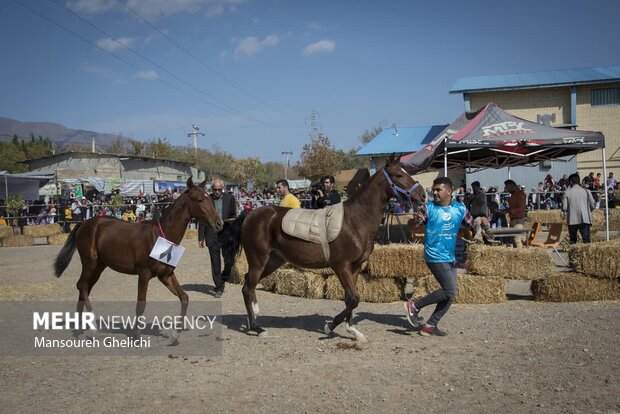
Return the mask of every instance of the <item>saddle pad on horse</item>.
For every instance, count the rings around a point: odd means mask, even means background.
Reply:
[[[343,221],[344,213],[343,203],[339,203],[322,209],[316,210],[300,209],[302,208],[291,209],[284,215],[282,222],[282,228],[283,232],[291,236],[315,243],[322,244],[323,249],[327,260],[329,260],[329,248],[327,244],[337,238],[341,230]]]

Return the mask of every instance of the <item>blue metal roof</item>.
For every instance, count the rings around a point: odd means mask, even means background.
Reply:
[[[450,89],[450,93],[479,92],[483,91],[527,88],[560,86],[607,82],[620,80],[620,66],[574,69],[550,71],[544,72],[522,73],[503,75],[480,76],[463,78],[459,79]]]
[[[417,151],[434,138],[448,125],[442,125],[411,127],[391,128],[385,129],[380,133],[376,137],[357,152],[357,156],[363,156],[388,155],[394,153],[409,153]]]

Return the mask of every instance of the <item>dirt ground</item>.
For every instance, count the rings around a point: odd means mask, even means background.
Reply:
[[[597,302],[560,304],[533,302],[522,283],[509,283],[510,301],[497,305],[454,305],[441,324],[450,335],[443,338],[423,338],[408,327],[401,303],[379,304],[361,303],[356,314],[357,325],[370,341],[356,348],[342,326],[336,330],[337,335],[328,339],[321,331],[324,323],[343,308],[341,301],[296,299],[259,290],[260,322],[269,332],[267,339],[247,335],[239,330],[246,315],[239,286],[228,285],[224,297],[223,356],[179,358],[159,357],[0,357],[0,412],[196,412],[376,412],[495,413],[499,412],[620,413],[620,302]],[[77,254],[61,279],[52,276],[51,265],[60,245],[0,249],[0,300],[76,300],[75,284],[80,270]],[[213,301],[207,251],[190,247],[176,272],[193,301]],[[93,300],[134,300],[138,278],[106,270],[93,291]],[[149,299],[176,300],[156,279],[149,286]],[[427,318],[431,309],[421,312]]]

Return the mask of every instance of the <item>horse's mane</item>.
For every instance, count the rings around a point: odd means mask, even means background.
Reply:
[[[384,167],[382,167],[379,169],[371,176],[366,180],[362,184],[355,192],[347,201],[354,202],[359,198],[361,197],[360,193],[361,194],[365,193],[367,188],[371,185],[369,184],[374,181],[375,177]]]

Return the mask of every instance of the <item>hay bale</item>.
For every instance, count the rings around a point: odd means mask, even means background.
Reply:
[[[34,238],[31,236],[16,235],[16,236],[6,238],[2,239],[2,247],[15,247],[34,246]]]
[[[376,278],[362,272],[358,277],[356,287],[362,302],[387,303],[401,300],[404,295],[405,278],[401,277],[391,278]],[[337,276],[333,275],[326,279],[325,298],[333,300],[344,300],[344,291]]]
[[[616,208],[614,209],[610,209],[609,212],[609,223],[610,221],[609,227],[610,231],[620,231],[620,208]]]
[[[237,284],[244,284],[245,280],[245,275],[248,271],[248,264],[245,252],[242,251],[241,254],[237,255],[235,262],[231,270],[231,273],[229,277],[229,282]]]
[[[13,228],[9,226],[4,225],[0,225],[0,239],[5,239],[3,238],[11,237],[13,234]]]
[[[527,212],[526,221],[532,222],[532,223],[536,222],[544,224],[559,223],[565,223],[565,220],[562,216],[561,210],[557,209],[555,210],[533,210]]]
[[[23,226],[23,235],[33,237],[47,237],[56,235],[61,233],[61,226],[57,223],[52,223],[54,224],[36,225]]]
[[[314,299],[323,299],[325,290],[325,278],[315,273],[296,269],[278,269],[268,277],[273,279],[275,286],[275,292],[279,294]]]
[[[198,229],[192,229],[188,228],[185,233],[183,238],[186,239],[198,240]]]
[[[570,302],[587,301],[610,300],[616,300],[620,299],[620,283],[616,280],[606,280],[598,279],[575,273],[556,273],[546,278],[532,281],[531,288],[534,297],[536,301],[556,302]]]
[[[468,259],[468,269],[471,273],[483,276],[496,276],[510,279],[527,280],[531,280],[548,276],[554,271],[555,267],[546,249],[538,248],[523,248],[519,249],[503,246],[488,246],[475,244],[468,247],[467,257]]]
[[[386,277],[423,277],[431,274],[424,260],[424,247],[420,244],[391,244],[376,246],[368,260],[368,271],[371,276],[379,278]]]
[[[457,279],[457,294],[455,299],[455,303],[466,304],[483,304],[502,303],[506,301],[505,281],[502,277],[469,275],[459,275]],[[440,288],[439,284],[433,276],[428,276],[423,278],[419,278],[413,281],[412,297],[416,298],[420,298]]]
[[[620,279],[620,274],[620,241],[616,240],[585,244],[579,244],[571,245],[569,251],[569,262],[574,271],[601,278]]]
[[[47,237],[48,243],[50,245],[64,245],[68,237],[68,234],[61,234],[63,233]]]

